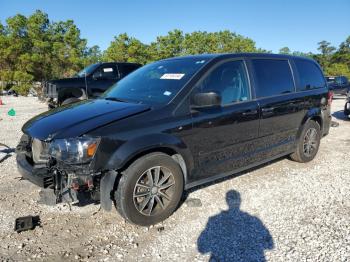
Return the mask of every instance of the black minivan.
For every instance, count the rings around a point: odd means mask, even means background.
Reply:
[[[83,191],[90,191],[93,199],[100,200],[103,209],[111,210],[113,201],[122,216],[131,222],[140,225],[151,225],[166,219],[177,207],[184,190],[267,162],[288,155],[295,161],[308,162],[314,158],[319,148],[321,137],[328,134],[330,126],[330,107],[332,96],[320,67],[315,61],[301,57],[267,54],[216,54],[171,58],[143,66],[118,82],[97,99],[64,106],[42,114],[28,121],[23,127],[24,134],[17,148],[17,164],[23,177],[53,192],[59,201],[76,198],[76,194]]]

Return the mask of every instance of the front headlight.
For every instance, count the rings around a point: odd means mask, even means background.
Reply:
[[[71,164],[81,164],[89,162],[94,156],[97,150],[101,138],[99,138],[84,136],[83,137],[64,139],[58,139],[54,140],[50,143],[49,154],[57,160],[65,162]]]

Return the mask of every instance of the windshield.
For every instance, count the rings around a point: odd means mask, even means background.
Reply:
[[[178,93],[185,84],[203,65],[207,63],[207,60],[196,58],[182,58],[169,60],[159,61],[145,66],[133,72],[115,84],[102,96],[103,98],[112,99],[150,104],[166,104]]]
[[[75,77],[84,77],[86,73],[86,75],[88,75],[92,73],[99,65],[98,63],[96,64],[92,64],[88,66],[76,74]]]

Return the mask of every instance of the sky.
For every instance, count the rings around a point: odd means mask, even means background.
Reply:
[[[129,36],[133,36],[145,43],[149,43],[154,40],[160,35],[165,35],[170,30],[179,29],[186,33],[200,30],[211,32],[223,30],[229,30],[250,38],[256,42],[256,46],[277,53],[280,48],[287,46],[293,51],[312,52],[317,52],[318,42],[326,40],[336,47],[350,35],[350,0],[287,0],[187,0],[125,0],[121,1],[105,0],[86,1],[80,0],[0,0],[0,22],[5,23],[5,19],[18,13],[28,16],[38,8],[48,14],[51,21],[55,21],[72,19],[81,31],[81,36],[87,39],[89,46],[96,45],[100,46],[101,50],[105,50],[116,35],[126,32]]]

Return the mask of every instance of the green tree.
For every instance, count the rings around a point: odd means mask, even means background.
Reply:
[[[125,33],[123,33],[114,38],[110,45],[106,50],[103,57],[105,61],[131,62],[145,63],[147,61],[146,46],[140,41],[135,38],[129,36]]]
[[[55,22],[50,22],[48,15],[37,9],[32,15],[26,17],[20,14],[14,16],[7,19],[5,25],[0,24],[0,80],[8,82],[10,85],[17,81],[20,93],[25,93],[29,88],[29,81],[41,81],[56,77],[68,76],[81,69],[87,59],[95,60],[98,53],[97,48],[88,49],[86,45],[86,40],[81,38],[80,31],[76,26],[72,20]]]
[[[173,57],[183,55],[183,49],[182,45],[184,38],[183,33],[181,30],[175,29],[175,30],[168,32],[168,34],[164,36],[158,36],[155,42],[152,42],[148,48],[147,53],[148,53],[148,57],[151,61]]]
[[[348,36],[346,40],[339,45],[339,49],[335,52],[331,59],[331,61],[332,63],[345,64],[350,68],[350,36]]]
[[[349,67],[345,64],[339,63],[334,63],[332,64],[326,68],[325,69],[325,73],[328,75],[336,76],[339,75],[344,75],[350,78],[350,71]]]
[[[87,49],[84,56],[85,57],[84,62],[84,64],[85,66],[99,62],[102,60],[102,53],[99,47],[100,46],[95,45]]]
[[[281,54],[289,54],[287,55],[291,54],[291,50],[287,47],[284,47],[280,49],[279,52]]]
[[[255,46],[255,42],[251,39],[242,36],[232,32],[227,30],[216,32],[196,31],[185,35],[183,43],[183,54],[192,54],[215,53],[223,53],[246,52],[256,52],[258,51]]]
[[[333,54],[336,49],[335,47],[331,46],[330,42],[324,41],[324,40],[318,43],[319,46],[318,49],[321,53],[320,55],[316,55],[315,58],[320,64],[323,68],[327,68],[330,64],[330,61]]]

